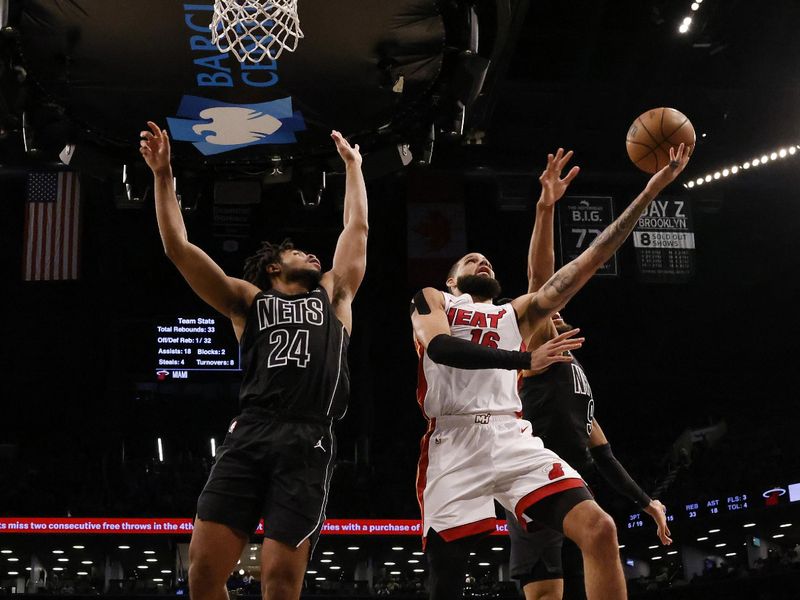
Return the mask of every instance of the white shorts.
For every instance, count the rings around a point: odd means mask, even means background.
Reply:
[[[430,419],[428,431],[422,440],[417,479],[417,489],[423,523],[423,538],[431,528],[448,541],[493,530],[496,526],[494,500],[515,514],[523,525],[531,520],[523,512],[543,498],[566,490],[586,486],[578,472],[543,445],[541,439],[533,436],[530,422],[513,415],[464,415],[444,416]]]

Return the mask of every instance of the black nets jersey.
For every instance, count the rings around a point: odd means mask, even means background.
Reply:
[[[335,314],[327,293],[321,286],[308,293],[290,296],[271,290],[258,293],[250,308],[240,343],[243,377],[240,394],[240,404],[243,411],[252,408],[260,409],[279,419],[307,421],[322,421],[340,419],[346,411],[350,385],[347,358],[349,335]]]
[[[591,462],[587,449],[594,413],[594,401],[588,380],[579,362],[573,357],[573,363],[556,363],[543,373],[535,376],[523,378],[520,387],[520,394],[523,410],[523,417],[531,422],[534,434],[542,439],[545,447],[555,452],[573,467],[582,473]]]

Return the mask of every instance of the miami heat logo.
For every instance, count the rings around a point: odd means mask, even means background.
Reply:
[[[565,474],[562,467],[562,463],[554,463],[550,469],[548,474],[549,480],[554,480],[559,478],[564,477]]]

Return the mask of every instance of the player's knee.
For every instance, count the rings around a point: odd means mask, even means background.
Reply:
[[[224,587],[228,577],[220,577],[211,560],[204,560],[202,558],[192,560],[189,567],[189,586],[192,599],[200,599],[204,597],[213,590],[215,596],[217,588]]]
[[[617,532],[615,524],[612,518],[606,513],[598,510],[597,514],[593,515],[587,526],[582,545],[581,546],[584,551],[597,552],[601,552],[611,548],[617,549]]]
[[[262,577],[261,586],[262,598],[272,600],[279,600],[292,598],[296,598],[300,592],[298,582],[288,572],[273,572]]]

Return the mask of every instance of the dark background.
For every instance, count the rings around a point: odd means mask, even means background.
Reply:
[[[704,1],[689,36],[680,36],[676,30],[690,2],[610,2],[532,3],[505,77],[497,83],[483,145],[443,148],[431,167],[417,167],[370,182],[370,236],[368,274],[355,302],[351,364],[354,380],[351,408],[339,427],[341,454],[328,516],[415,517],[414,474],[423,421],[415,400],[415,360],[407,304],[416,287],[408,284],[406,213],[409,183],[444,177],[464,187],[468,249],[488,255],[508,295],[524,292],[526,253],[538,191],[531,176],[530,201],[524,211],[500,211],[497,200],[509,174],[539,174],[548,153],[560,146],[574,149],[583,171],[569,193],[614,196],[618,215],[648,180],[626,158],[623,138],[633,117],[654,106],[675,106],[691,118],[701,138],[683,181],[800,141],[800,46],[795,35],[800,23],[798,3],[787,0],[765,3]],[[681,431],[726,420],[730,433],[715,465],[725,479],[753,487],[798,480],[796,361],[800,291],[798,158],[789,158],[691,191],[674,185],[693,205],[697,247],[697,272],[687,285],[644,284],[637,281],[632,247],[620,250],[620,278],[591,281],[565,309],[566,318],[583,329],[588,341],[580,354],[596,396],[596,415],[622,461],[649,491],[664,474],[664,457]],[[163,437],[168,463],[195,465],[193,457],[208,456],[208,438],[222,439],[226,425],[237,409],[235,377],[206,375],[182,384],[156,385],[144,368],[136,331],[150,327],[154,316],[207,312],[162,253],[152,207],[128,212],[114,208],[111,184],[85,179],[80,282],[26,283],[21,281],[24,180],[3,178],[0,207],[0,266],[4,280],[0,398],[0,443],[16,444],[19,470],[37,473],[3,500],[2,513],[11,514],[191,514],[203,469],[168,501],[158,488],[122,503],[114,475],[124,460],[146,469],[156,455],[155,437]],[[304,210],[282,187],[268,188],[254,218],[254,235],[240,253],[225,254],[211,234],[210,182],[200,179],[198,211],[185,217],[190,237],[235,277],[258,240],[289,237],[330,264],[340,218],[332,188],[317,211]],[[703,494],[712,482],[697,480],[692,485]]]

